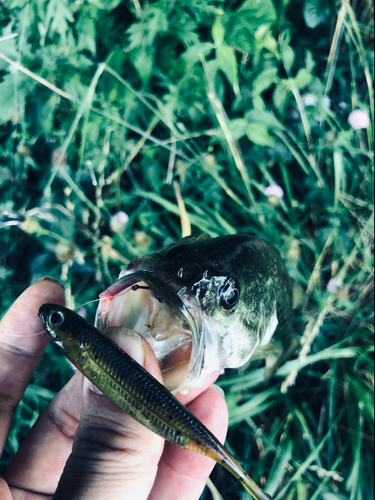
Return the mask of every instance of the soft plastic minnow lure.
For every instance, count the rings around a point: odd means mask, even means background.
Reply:
[[[256,500],[272,500],[270,496],[262,491],[252,480],[232,456],[210,431],[180,402],[161,384],[116,344],[96,328],[76,313],[64,307],[54,304],[43,304],[38,313],[46,330],[54,342],[71,362],[97,387],[111,400],[139,422],[163,438],[184,448],[193,450],[209,457],[222,465],[233,474]]]

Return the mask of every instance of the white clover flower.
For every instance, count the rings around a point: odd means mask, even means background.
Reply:
[[[367,112],[359,109],[357,109],[350,113],[348,120],[349,124],[355,129],[363,129],[367,128],[370,124],[370,118]]]
[[[331,107],[331,100],[328,96],[324,96],[321,101],[324,107],[329,108]]]
[[[275,207],[279,206],[280,202],[284,195],[284,192],[282,188],[278,185],[271,185],[266,188],[264,192],[265,194],[268,198],[268,203],[273,206]]]
[[[331,293],[338,293],[342,287],[343,285],[343,281],[340,279],[335,278],[331,278],[328,283],[326,289]]]
[[[310,106],[314,106],[317,102],[317,101],[316,97],[312,94],[311,93],[309,94],[305,94],[302,99],[303,104],[305,107]]]
[[[123,231],[125,227],[129,220],[129,216],[124,212],[123,211],[119,211],[111,217],[111,219],[110,223],[112,231],[117,233]]]
[[[278,198],[283,198],[284,194],[284,192],[282,188],[278,185],[274,184],[276,185],[271,185],[266,188],[264,192],[266,196],[274,196]]]

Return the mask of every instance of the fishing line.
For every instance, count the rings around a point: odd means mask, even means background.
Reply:
[[[7,331],[0,330],[0,334],[6,335],[11,337],[18,338],[32,337],[40,335],[44,333],[46,333],[45,330],[39,332],[28,334],[14,334],[6,332]],[[76,311],[85,306],[92,303],[100,301],[100,299],[95,299],[93,300],[76,307],[75,310]]]
[[[100,298],[96,299],[94,299],[92,300],[82,304],[75,307],[74,311],[77,312],[78,312],[78,310],[84,307],[93,303],[98,302],[102,300],[104,300]],[[128,288],[124,290],[114,294],[114,295],[105,296],[104,299],[112,299],[123,294],[129,290],[129,288]]]
[[[18,334],[13,334],[0,330],[0,334],[3,334],[12,337],[20,337],[18,338],[31,337],[41,335],[41,334],[46,333],[44,329],[43,331],[30,334],[24,334],[16,335]]]
[[[78,310],[86,306],[95,302],[97,302],[101,300],[99,297],[98,299],[94,299],[85,303],[82,304],[75,307],[74,311],[77,312],[78,312]],[[112,298],[114,297],[109,297]]]
[[[38,332],[30,334],[12,334],[2,330],[0,330],[0,334],[16,338],[19,338],[32,337],[40,335],[44,333],[46,333],[45,330]],[[131,289],[135,291],[139,288],[147,288],[145,287],[138,286],[136,289],[133,285],[133,287],[129,287],[119,292],[114,294],[115,295],[105,297],[106,299],[108,298],[113,299],[113,298],[126,293],[127,292]],[[97,298],[99,299],[94,299],[92,300],[77,306],[74,310],[76,312],[83,307],[93,303],[98,302],[103,299]]]
[[[113,294],[114,295],[109,295],[102,298],[94,299],[85,303],[79,305],[75,307],[74,311],[76,312],[80,309],[84,307],[93,303],[98,302],[102,300],[111,299],[125,294],[131,290],[132,291],[142,290],[145,289],[150,290],[150,288],[151,287],[138,285],[137,284],[135,285],[129,286],[120,291]]]

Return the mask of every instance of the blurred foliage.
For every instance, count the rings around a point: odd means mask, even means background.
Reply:
[[[373,498],[373,110],[373,4],[369,1],[276,0],[246,1],[181,0],[131,1],[5,0],[0,7],[0,298],[2,314],[28,285],[46,274],[64,281],[68,307],[80,308],[115,280],[121,267],[138,255],[150,253],[181,237],[181,226],[174,181],[179,184],[194,233],[206,232],[212,235],[253,233],[277,245],[292,277],[308,290],[309,303],[295,318],[295,330],[301,338],[301,354],[281,368],[269,387],[264,387],[257,360],[246,371],[229,373],[223,379],[232,420],[227,444],[253,476],[277,500],[356,500]],[[2,464],[8,461],[27,427],[33,423],[45,400],[70,377],[70,366],[49,347],[24,398]],[[248,498],[230,476],[216,467],[213,478],[224,499]],[[353,129],[348,122],[348,115],[359,108],[372,117],[368,129]],[[276,184],[285,190],[283,198],[266,197],[266,187]],[[96,302],[84,306],[89,318],[93,317]],[[202,498],[209,500],[212,494],[207,488]],[[127,213],[128,222],[116,214]]]

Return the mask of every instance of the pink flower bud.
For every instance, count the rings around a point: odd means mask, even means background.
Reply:
[[[129,217],[125,212],[121,211],[115,214],[111,217],[111,221],[110,223],[112,231],[117,233],[120,232],[124,230],[126,225],[129,220]]]
[[[271,197],[269,196],[274,196],[278,198],[283,198],[284,194],[284,192],[282,188],[278,185],[271,185],[267,187],[264,192],[266,196]]]
[[[343,285],[343,284],[342,280],[335,278],[331,278],[333,279],[330,279],[327,285],[327,290],[331,293],[338,293],[342,287]]]
[[[348,120],[349,124],[355,129],[363,129],[367,128],[370,124],[370,118],[367,112],[359,109],[356,110],[350,113]]]

